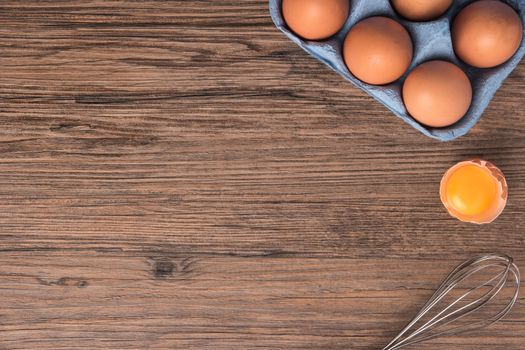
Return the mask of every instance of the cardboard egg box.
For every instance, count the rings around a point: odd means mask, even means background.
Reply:
[[[285,35],[311,55],[327,65],[353,84],[366,92],[389,109],[397,116],[425,135],[443,141],[450,141],[466,134],[478,121],[503,82],[517,66],[525,54],[525,42],[522,42],[520,47],[516,53],[510,60],[495,68],[483,69],[472,67],[458,59],[454,53],[451,35],[451,25],[456,15],[466,6],[477,0],[455,0],[453,4],[445,14],[434,20],[426,22],[414,22],[404,19],[395,12],[391,5],[389,0],[350,0],[351,7],[348,19],[342,30],[333,36],[323,41],[308,41],[297,36],[288,28],[283,18],[281,8],[282,0],[269,0],[271,16],[275,24]],[[384,86],[378,86],[370,85],[359,80],[350,73],[344,62],[342,51],[344,41],[348,32],[355,24],[364,19],[373,16],[384,16],[394,19],[403,25],[410,33],[414,46],[414,54],[412,63],[405,75],[395,82]],[[404,105],[401,93],[404,80],[412,69],[424,62],[436,59],[445,60],[454,63],[464,70],[470,79],[473,87],[473,98],[471,106],[466,115],[458,122],[450,126],[442,128],[429,127],[419,123],[409,115]],[[506,0],[505,2],[516,10],[525,26],[525,0]]]

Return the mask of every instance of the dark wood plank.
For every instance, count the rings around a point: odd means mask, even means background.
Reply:
[[[3,0],[0,4],[0,227],[0,336],[2,349],[116,348],[303,349],[376,349],[395,333],[455,263],[481,252],[501,251],[522,259],[524,251],[525,159],[524,64],[507,80],[480,122],[468,136],[448,144],[426,139],[289,42],[272,25],[265,0],[221,1],[99,1]],[[446,215],[437,194],[440,177],[453,163],[477,155],[500,165],[510,184],[509,206],[494,224],[479,227],[458,222]],[[519,307],[505,323],[475,335],[439,340],[428,349],[519,349],[524,341],[525,316]]]
[[[2,311],[2,317],[8,321],[2,324],[8,335],[5,346],[46,349],[107,347],[112,348],[186,348],[359,349],[377,349],[395,335],[432,293],[438,281],[455,265],[456,261],[429,260],[303,258],[237,257],[155,254],[135,254],[86,251],[81,253],[61,252],[20,252],[4,254],[0,262],[0,275],[8,287],[0,287],[10,306]],[[483,337],[465,336],[432,343],[423,349],[449,349],[452,345],[463,349],[479,349],[481,344],[490,344],[492,349],[509,349],[510,340],[522,331],[525,314],[520,307],[502,324],[485,332]]]

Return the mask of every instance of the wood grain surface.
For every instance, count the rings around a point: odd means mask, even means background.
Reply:
[[[424,137],[287,40],[273,27],[265,0],[211,1],[125,0],[117,1],[1,0],[0,11],[0,349],[379,349],[409,320],[452,266],[476,254],[497,251],[513,255],[525,270],[525,215],[525,64],[521,65],[504,84],[479,124],[465,138],[445,144]],[[496,163],[505,173],[511,190],[508,207],[494,225],[476,226],[462,223],[447,216],[438,197],[439,180],[446,169],[456,162],[476,155]],[[525,311],[520,304],[505,321],[485,331],[436,341],[416,349],[512,350],[525,348]]]

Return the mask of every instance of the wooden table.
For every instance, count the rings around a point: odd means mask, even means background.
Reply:
[[[0,349],[378,349],[400,330],[454,265],[478,253],[499,251],[513,255],[525,269],[524,209],[525,205],[525,64],[508,79],[477,126],[458,142],[440,143],[420,135],[373,100],[303,52],[273,27],[265,0],[222,1],[101,0],[81,1],[34,0],[2,0],[0,7],[0,225]],[[510,186],[510,201],[503,215],[492,225],[478,226],[461,223],[445,214],[437,193],[443,171],[456,162],[477,155],[495,162],[505,172]],[[525,337],[525,310],[520,306],[501,324],[474,334],[439,340],[416,349],[514,350],[523,348]]]

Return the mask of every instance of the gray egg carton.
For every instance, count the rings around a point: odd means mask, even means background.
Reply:
[[[427,22],[411,22],[400,17],[393,9],[389,0],[351,0],[351,8],[349,18],[341,31],[326,40],[317,42],[305,40],[294,34],[287,26],[283,18],[281,8],[282,0],[269,0],[271,16],[275,24],[285,35],[311,55],[327,65],[353,84],[366,92],[389,109],[396,115],[425,135],[443,141],[450,141],[466,134],[477,122],[503,82],[517,66],[525,54],[525,45],[523,41],[517,52],[509,61],[495,68],[485,69],[474,68],[464,63],[457,58],[453,51],[450,26],[453,20],[460,10],[475,0],[455,0],[450,9],[442,16],[435,20]],[[377,86],[366,84],[352,75],[347,68],[342,57],[342,49],[344,40],[351,27],[360,21],[371,16],[384,16],[395,19],[403,25],[411,35],[414,46],[414,55],[413,60],[406,74],[399,80],[389,85]],[[436,59],[446,60],[456,64],[464,70],[470,79],[473,87],[473,99],[472,104],[466,115],[459,121],[453,125],[443,128],[432,128],[419,123],[409,115],[403,103],[401,94],[403,82],[410,71],[423,62]],[[504,2],[516,9],[525,25],[525,0],[508,0]]]

